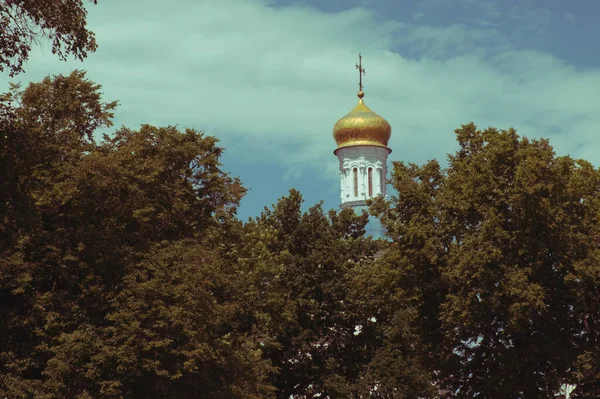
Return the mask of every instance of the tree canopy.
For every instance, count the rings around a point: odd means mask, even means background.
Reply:
[[[302,194],[294,189],[258,216],[244,222],[235,215],[245,190],[239,179],[224,173],[218,140],[197,130],[143,125],[138,129],[122,127],[99,138],[99,130],[111,126],[117,102],[104,102],[99,87],[80,70],[66,76],[52,76],[23,89],[16,84],[0,101],[0,397],[21,398],[346,398],[551,398],[564,382],[576,383],[578,397],[597,397],[600,393],[600,222],[600,172],[588,162],[556,155],[548,141],[520,138],[514,130],[477,129],[472,123],[456,130],[459,147],[444,169],[434,160],[420,166],[395,161],[390,181],[399,195],[374,200],[369,212],[380,218],[389,239],[375,240],[364,236],[369,216],[348,210],[326,212],[320,202],[304,211]]]
[[[42,1],[30,0],[0,0],[0,72],[8,69],[10,77],[24,71],[23,64],[28,60],[33,44],[40,44],[45,39],[50,39],[52,53],[57,55],[61,60],[66,60],[69,55],[82,61],[90,52],[94,52],[97,46],[93,32],[87,29],[87,13],[82,0],[46,0]],[[90,1],[97,5],[97,0]]]
[[[233,329],[240,312],[234,312],[236,290],[243,286],[215,243],[222,241],[224,227],[244,192],[238,180],[230,177],[220,169],[218,140],[193,130],[179,131],[174,127],[158,128],[146,125],[136,131],[124,128],[97,144],[92,134],[97,127],[110,124],[110,112],[116,104],[100,102],[99,87],[86,80],[83,73],[76,71],[68,77],[54,77],[12,93],[13,104],[5,104],[1,152],[3,195],[0,277],[0,330],[0,394],[10,397],[172,397],[263,397],[264,380],[258,343],[251,340],[247,332]]]
[[[408,316],[424,347],[422,353],[440,388],[458,397],[509,398],[551,398],[564,381],[577,382],[577,394],[596,396],[600,393],[598,374],[600,353],[600,274],[599,257],[600,173],[589,162],[556,155],[547,140],[531,140],[519,137],[514,129],[500,131],[496,129],[477,130],[473,123],[456,130],[460,150],[449,158],[449,166],[443,170],[435,160],[421,166],[394,162],[392,184],[399,194],[388,202],[378,199],[371,211],[380,216],[392,242],[389,250],[369,275],[370,281],[392,303],[382,308],[390,327],[390,340],[394,339],[395,319]]]

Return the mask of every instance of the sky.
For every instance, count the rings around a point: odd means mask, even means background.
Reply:
[[[249,190],[237,213],[243,220],[257,215],[294,187],[304,195],[306,208],[323,200],[325,210],[340,207],[338,164],[332,132],[333,125],[357,104],[358,76],[355,66],[360,51],[366,74],[363,79],[366,105],[389,121],[392,127],[390,160],[422,164],[434,158],[446,165],[447,154],[457,151],[454,130],[472,121],[479,127],[515,128],[519,134],[531,138],[548,138],[558,155],[570,155],[600,165],[600,52],[598,48],[600,2],[552,0],[188,0],[99,0],[97,5],[89,4],[88,27],[95,32],[99,48],[84,61],[60,61],[51,53],[49,44],[34,49],[25,72],[10,80],[7,73],[0,73],[0,92],[6,91],[9,81],[28,83],[49,75],[70,73],[74,69],[86,69],[88,78],[101,85],[105,102],[119,100],[112,130],[125,126],[136,129],[142,124],[188,126],[218,137],[224,150],[223,169],[240,178]]]

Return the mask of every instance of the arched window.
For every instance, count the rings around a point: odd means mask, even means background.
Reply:
[[[373,168],[369,167],[368,170],[368,193],[370,199],[373,195]]]
[[[358,197],[358,170],[359,169],[355,168],[353,170],[353,174],[354,192],[354,196],[357,197]]]

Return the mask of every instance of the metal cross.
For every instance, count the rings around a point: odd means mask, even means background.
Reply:
[[[360,53],[359,54],[359,63],[356,63],[356,69],[359,70],[359,91],[362,91],[363,86],[362,83],[362,76],[366,74],[366,72],[364,68],[362,66],[362,57]]]

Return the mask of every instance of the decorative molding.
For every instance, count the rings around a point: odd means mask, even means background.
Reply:
[[[343,207],[358,206],[364,203],[367,199],[371,199],[379,195],[386,196],[386,186],[381,184],[381,175],[385,176],[386,170],[387,158],[389,154],[389,149],[383,147],[365,146],[352,146],[354,147],[339,148],[335,151],[338,157],[341,177],[342,182],[340,183],[341,191],[340,196]],[[371,197],[369,196],[368,181],[368,172],[369,168],[373,168]],[[358,173],[356,195],[355,197],[354,176],[353,170],[356,168]]]
[[[350,208],[348,207],[366,206],[366,200],[356,200],[354,201],[347,201],[341,204],[340,207],[341,209]]]

